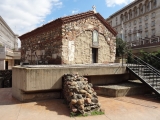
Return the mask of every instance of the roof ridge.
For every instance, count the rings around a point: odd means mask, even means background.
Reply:
[[[88,13],[95,13],[91,10],[90,10],[86,12],[83,12],[79,13],[66,16],[62,17],[59,18],[64,19],[70,17],[76,16]]]

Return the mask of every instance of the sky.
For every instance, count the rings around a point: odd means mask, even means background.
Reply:
[[[92,10],[92,6],[95,5],[96,7],[96,11],[102,15],[105,19],[120,9],[134,0],[0,0],[0,15],[6,22],[15,34],[21,35],[30,31],[38,27],[60,17],[62,17],[79,13],[85,12],[91,10]],[[20,40],[19,42],[19,48],[20,46]]]

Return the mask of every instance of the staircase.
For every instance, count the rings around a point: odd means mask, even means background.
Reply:
[[[133,59],[131,61],[127,63],[127,70],[136,76],[140,81],[144,83],[149,87],[158,95],[160,95],[160,71],[155,68],[142,60],[136,56],[132,54],[129,54],[132,56],[129,56]]]

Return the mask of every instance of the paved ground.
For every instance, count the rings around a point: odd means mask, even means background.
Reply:
[[[99,98],[102,108],[105,109],[105,115],[94,116],[84,117],[74,117],[76,118],[69,117],[69,113],[66,104],[63,104],[63,100],[59,99],[48,100],[35,102],[23,103],[20,102],[13,98],[12,99],[11,89],[9,88],[0,88],[0,120],[160,120],[160,100],[156,99],[155,96],[151,95],[136,96],[124,97],[112,98],[99,96]]]

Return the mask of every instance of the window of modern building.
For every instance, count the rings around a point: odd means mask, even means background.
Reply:
[[[143,6],[144,5],[140,4],[139,9],[139,13],[142,14],[143,14]]]
[[[148,31],[145,31],[145,37],[148,37]]]
[[[145,23],[145,28],[148,28],[148,23]]]
[[[125,21],[129,20],[128,19],[128,13],[126,11],[125,16]]]
[[[155,21],[152,21],[151,24],[152,27],[155,26]]]
[[[134,17],[138,16],[137,15],[137,7],[134,7]]]
[[[145,5],[145,8],[146,12],[150,10],[149,9],[150,4],[148,0]]]
[[[156,8],[157,4],[157,0],[153,0],[151,1],[152,9]]]
[[[136,25],[137,21],[135,19],[134,21],[134,25]]]
[[[141,39],[142,39],[142,32],[138,32],[140,33],[137,33],[138,38]]]
[[[129,41],[127,39],[127,36],[125,36],[125,41]]]
[[[132,41],[132,35],[129,35],[129,40]]]
[[[155,35],[155,29],[152,29],[152,36]]]
[[[123,21],[124,23],[123,18],[123,14],[121,14],[120,19],[121,24]]]
[[[148,15],[145,16],[145,21],[149,20],[148,19]]]
[[[139,18],[139,23],[143,22],[142,21],[142,18]]]
[[[140,25],[139,28],[139,30],[142,30],[142,25]]]
[[[152,18],[155,18],[155,14],[156,15],[154,11],[151,15]]]
[[[132,19],[132,10],[130,10],[129,13],[129,19]]]

